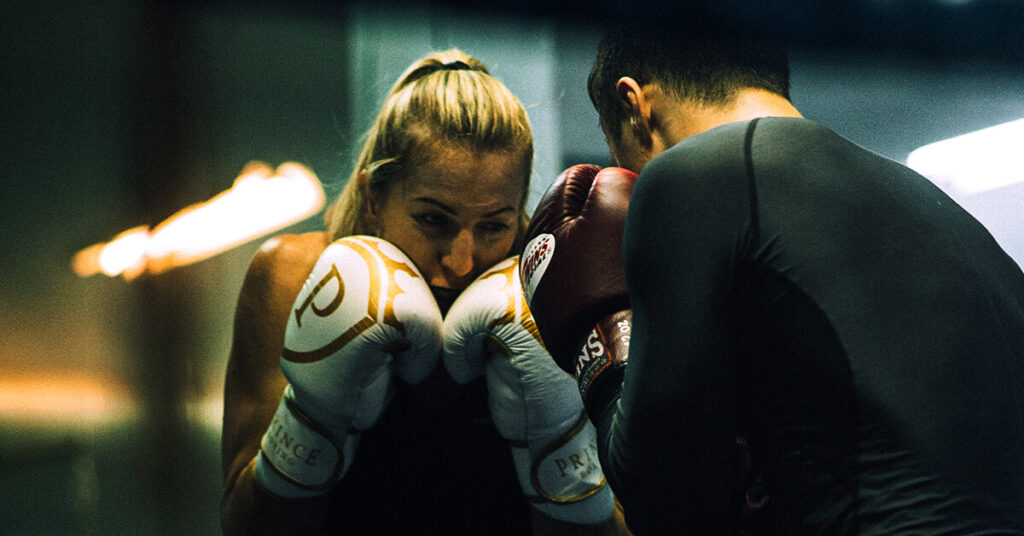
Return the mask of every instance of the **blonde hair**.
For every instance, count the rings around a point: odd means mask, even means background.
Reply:
[[[431,54],[413,63],[390,89],[382,108],[369,131],[350,178],[338,198],[324,216],[331,240],[354,234],[374,234],[367,221],[367,200],[359,184],[359,176],[365,173],[370,196],[385,195],[393,184],[403,178],[410,167],[430,156],[422,149],[440,140],[474,151],[499,151],[521,155],[525,173],[516,245],[517,249],[526,226],[525,201],[528,193],[533,144],[528,117],[522,104],[501,82],[491,76],[483,63],[456,49]]]

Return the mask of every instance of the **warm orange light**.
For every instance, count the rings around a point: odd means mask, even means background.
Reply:
[[[0,379],[0,425],[55,426],[65,428],[85,428],[89,429],[121,423],[142,416],[139,401],[128,385],[115,379],[89,376],[75,373],[56,373],[49,372],[45,374],[7,373]],[[223,395],[218,389],[203,397],[185,400],[184,407],[188,420],[214,430],[220,429],[223,412]]]
[[[101,273],[111,276],[121,275],[129,280],[143,272],[159,273],[172,268],[200,261],[309,217],[322,209],[325,199],[321,184],[310,170],[298,163],[285,163],[274,170],[261,161],[248,164],[232,187],[207,201],[184,208],[151,230],[146,227],[139,227],[123,232],[108,243],[94,245],[79,252],[71,263],[76,275],[85,276]]]
[[[130,417],[136,412],[135,404],[125,386],[98,379],[78,376],[26,376],[8,375],[0,380],[0,415],[4,421],[28,422],[67,425],[93,425],[106,424]]]

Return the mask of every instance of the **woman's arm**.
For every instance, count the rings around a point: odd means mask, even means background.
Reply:
[[[287,319],[295,298],[320,254],[328,244],[325,233],[277,236],[262,246],[253,259],[244,279],[235,314],[233,338],[226,375],[222,444],[222,472],[224,491],[221,507],[222,531],[227,534],[315,534],[323,521],[327,506],[327,499],[295,500],[283,499],[261,489],[252,472],[254,458],[258,452],[261,438],[279,404],[286,382],[279,365]]]

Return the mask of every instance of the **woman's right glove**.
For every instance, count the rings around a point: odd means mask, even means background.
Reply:
[[[442,316],[428,286],[412,261],[393,244],[375,237],[355,236],[338,239],[324,251],[298,295],[286,329],[281,368],[290,384],[285,390],[280,404],[262,440],[253,469],[258,482],[268,491],[281,497],[310,497],[325,493],[347,472],[356,449],[360,432],[374,425],[392,396],[392,373],[408,383],[419,383],[432,371],[440,355]]]
[[[465,383],[482,373],[486,374],[491,415],[500,434],[509,441],[521,488],[534,507],[553,518],[580,524],[595,524],[609,519],[614,514],[614,499],[598,460],[595,429],[586,416],[574,379],[556,365],[543,345],[521,290],[517,258],[510,258],[488,270],[463,292],[451,307],[444,324],[444,365],[456,381]]]

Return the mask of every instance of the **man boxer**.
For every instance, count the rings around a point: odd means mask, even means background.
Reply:
[[[923,177],[898,164],[871,153],[802,117],[788,100],[788,69],[784,54],[775,49],[699,38],[682,39],[620,30],[602,40],[588,84],[615,164],[641,173],[631,193],[622,187],[622,171],[569,171],[543,198],[529,228],[520,276],[540,332],[559,366],[577,375],[587,410],[597,428],[601,464],[635,534],[728,534],[737,532],[735,434],[748,431],[751,455],[763,467],[768,497],[761,531],[772,534],[1024,534],[1024,275],[981,225]],[[625,279],[616,275],[621,255]]]

